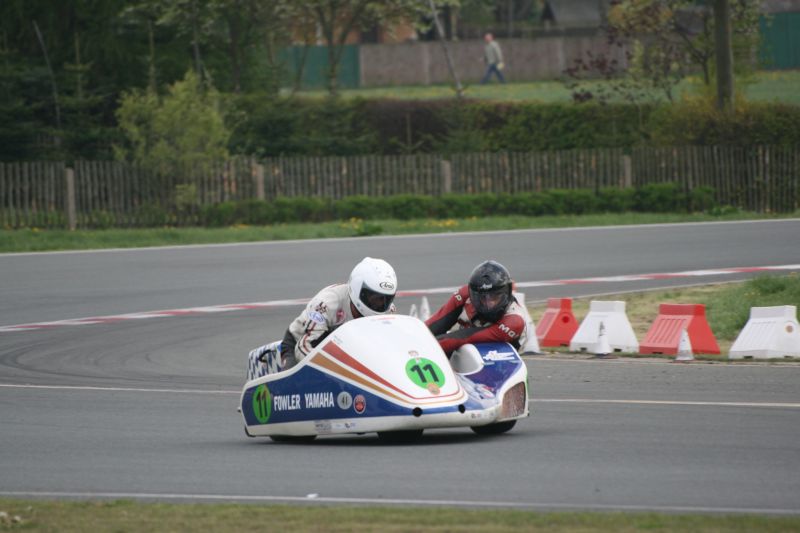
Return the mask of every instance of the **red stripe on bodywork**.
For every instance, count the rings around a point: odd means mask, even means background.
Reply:
[[[429,398],[414,396],[400,389],[379,376],[348,354],[332,341],[324,345],[322,349],[337,360],[342,363],[356,370],[387,387],[404,395],[415,400],[423,400]],[[436,400],[441,400],[460,394],[460,385],[457,384],[457,390],[453,393],[449,395],[435,397]]]

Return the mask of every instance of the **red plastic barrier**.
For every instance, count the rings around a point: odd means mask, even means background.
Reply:
[[[701,304],[659,304],[659,314],[640,345],[639,353],[644,354],[653,354],[676,355],[679,347],[682,330],[687,330],[693,353],[720,354],[720,349],[713,333],[706,319],[705,306]]]
[[[572,300],[569,298],[550,298],[547,302],[547,307],[536,328],[536,335],[541,347],[548,347],[569,346],[571,340],[579,326],[572,312]]]

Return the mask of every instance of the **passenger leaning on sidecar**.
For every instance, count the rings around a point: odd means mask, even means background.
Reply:
[[[513,296],[512,290],[513,282],[507,269],[497,261],[489,260],[480,264],[473,270],[468,283],[456,291],[442,307],[425,322],[439,342],[446,355],[450,357],[453,351],[465,344],[484,342],[508,342],[518,349],[526,322],[524,312]]]
[[[308,303],[303,311],[289,326],[282,341],[266,345],[251,352],[259,360],[269,368],[269,372],[291,368],[306,356],[335,329],[350,319],[396,312],[393,302],[396,293],[397,281],[394,269],[384,260],[367,257],[355,266],[347,283],[331,285],[320,290]],[[274,361],[279,346],[280,361]]]

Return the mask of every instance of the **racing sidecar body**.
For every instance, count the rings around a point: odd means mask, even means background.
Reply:
[[[402,315],[390,315],[362,318],[345,323],[326,338],[306,357],[293,367],[269,374],[266,365],[255,368],[251,360],[249,376],[241,394],[240,407],[247,434],[251,436],[270,436],[274,439],[311,438],[317,435],[377,432],[381,435],[418,433],[427,428],[470,427],[477,433],[499,433],[511,429],[517,419],[528,416],[528,390],[526,365],[512,346],[505,343],[465,345],[448,359],[424,323],[416,318]]]

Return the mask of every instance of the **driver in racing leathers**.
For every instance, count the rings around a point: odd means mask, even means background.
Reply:
[[[396,293],[397,281],[394,269],[385,260],[366,257],[354,267],[347,283],[331,285],[320,290],[308,303],[303,311],[289,326],[280,345],[280,370],[291,368],[310,353],[329,334],[344,323],[355,318],[391,313],[396,311],[393,301]],[[260,348],[260,360],[266,363],[265,357],[274,343]]]
[[[513,282],[507,269],[496,261],[491,260],[480,263],[473,271],[468,283],[456,291],[442,307],[425,322],[448,357],[463,344],[483,342],[507,342],[518,348],[526,323],[526,318],[522,308],[513,297],[512,290]]]

